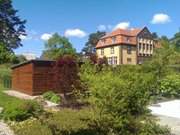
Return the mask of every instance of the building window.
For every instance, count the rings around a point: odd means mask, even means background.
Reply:
[[[139,43],[139,50],[141,50],[141,43]]]
[[[152,51],[152,45],[150,45],[150,51]]]
[[[101,49],[101,55],[104,55],[104,49]]]
[[[116,41],[116,37],[112,37],[112,43],[115,43]]]
[[[149,49],[149,45],[147,45],[146,48],[147,52]]]
[[[131,46],[127,46],[127,54],[131,54],[132,49]]]
[[[145,44],[143,44],[143,52],[145,49]]]
[[[131,58],[127,58],[127,64],[131,64]]]
[[[114,54],[114,47],[111,47],[110,50],[110,54]]]
[[[108,57],[108,64],[111,65],[112,65],[112,57]]]
[[[114,61],[113,59],[114,62],[114,65],[117,65],[117,57],[114,57]]]
[[[117,65],[117,57],[115,56],[113,57],[108,57],[108,64],[111,65]]]

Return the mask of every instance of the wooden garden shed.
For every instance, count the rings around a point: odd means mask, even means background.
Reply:
[[[38,95],[50,90],[53,90],[55,83],[53,77],[53,65],[55,62],[56,61],[38,60],[32,60],[16,65],[12,67],[12,89],[18,91],[25,93],[29,95]]]

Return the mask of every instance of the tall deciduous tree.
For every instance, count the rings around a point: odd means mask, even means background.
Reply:
[[[100,38],[104,36],[104,35],[107,33],[98,31],[95,33],[93,33],[89,35],[89,38],[85,45],[86,46],[82,49],[82,53],[83,51],[86,55],[87,54],[95,53],[95,48]]]
[[[45,47],[46,49],[43,53],[43,58],[47,59],[51,59],[55,60],[62,56],[67,54],[70,55],[74,55],[76,54],[76,50],[72,47],[72,45],[66,37],[63,37],[61,36],[57,33],[56,33],[45,43]]]
[[[25,20],[21,20],[17,14],[18,10],[15,10],[12,5],[12,1],[10,0],[0,0],[0,41],[1,45],[5,46],[6,48],[9,52],[13,52],[13,49],[15,49],[19,47],[20,46],[22,46],[20,37],[21,35],[25,35],[25,27],[24,25],[26,21]]]

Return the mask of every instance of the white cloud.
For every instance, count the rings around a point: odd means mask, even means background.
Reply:
[[[22,40],[31,40],[33,38],[30,36],[25,35],[21,35],[18,37]]]
[[[66,37],[75,37],[82,38],[86,36],[87,35],[86,32],[83,31],[79,29],[67,29],[64,34]]]
[[[121,22],[117,24],[114,28],[114,30],[119,28],[122,29],[128,29],[130,25],[130,22]]]
[[[45,41],[46,41],[53,36],[51,35],[53,34],[45,33],[41,35],[41,39]]]
[[[97,27],[99,31],[104,31],[108,28],[104,25],[100,25]]]
[[[28,37],[24,35],[20,35],[19,38],[22,40],[26,40],[27,38]]]
[[[151,21],[152,24],[163,24],[167,23],[171,21],[170,16],[166,15],[168,14],[161,13],[156,14],[154,15],[152,20]]]

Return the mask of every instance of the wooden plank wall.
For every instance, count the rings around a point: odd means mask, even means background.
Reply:
[[[53,69],[53,63],[55,62],[37,61],[33,61],[33,62],[22,65],[17,67],[13,69],[12,76],[12,89],[15,90],[31,95],[38,95],[43,93],[47,91],[50,91],[59,92],[55,90],[55,85]]]
[[[31,63],[29,64],[27,64],[14,69],[13,68],[12,75],[12,89],[15,90],[31,95],[33,94],[33,78],[32,80],[33,76],[33,64]]]
[[[33,93],[34,95],[41,94],[47,91],[54,91],[54,86],[55,84],[53,76],[53,69],[52,65],[41,66],[39,65],[34,65],[34,69],[33,82],[34,82],[33,84],[34,90],[33,88]]]

